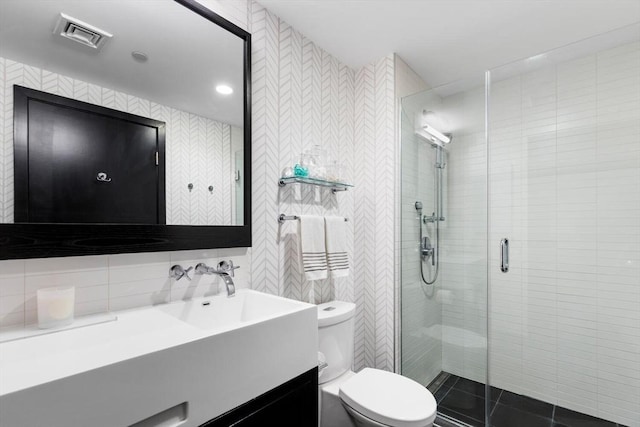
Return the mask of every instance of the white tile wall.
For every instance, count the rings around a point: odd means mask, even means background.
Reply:
[[[640,43],[632,43],[492,84],[490,111],[490,213],[491,217],[490,244],[491,318],[490,372],[493,385],[630,426],[640,426],[640,233]],[[498,272],[498,240],[509,236],[511,243],[511,271],[507,275]]]
[[[25,290],[24,261],[0,261],[0,328],[18,324],[23,324],[24,320],[24,298]]]
[[[176,281],[168,277],[169,268],[176,263],[187,267],[202,262],[213,265],[224,259],[230,259],[242,268],[236,271],[235,283],[238,289],[252,287],[249,280],[250,260],[246,249],[222,249],[218,250],[166,252],[74,257],[0,261],[0,327],[16,327],[36,323],[36,291],[42,288],[60,286],[76,286],[76,302],[75,311],[77,316],[144,306],[185,299],[195,296],[212,295],[224,290],[218,277],[192,275],[193,281],[182,280]]]
[[[487,378],[487,258],[486,253],[487,231],[487,186],[486,173],[487,163],[484,130],[484,89],[480,88],[444,98],[441,113],[454,118],[459,125],[453,131],[453,142],[447,146],[445,220],[442,225],[442,266],[443,280],[441,284],[443,359],[443,370],[466,378],[485,383]]]

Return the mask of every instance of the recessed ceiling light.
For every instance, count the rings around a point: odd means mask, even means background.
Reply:
[[[222,84],[216,86],[216,91],[221,94],[226,95],[232,94],[233,93],[233,89],[230,86]]]
[[[145,53],[137,51],[133,51],[132,50],[131,55],[135,61],[142,63],[147,62],[148,58],[148,57]]]

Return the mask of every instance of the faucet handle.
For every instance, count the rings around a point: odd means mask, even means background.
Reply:
[[[173,278],[177,281],[184,277],[186,277],[187,280],[191,281],[191,277],[189,277],[188,272],[192,270],[193,269],[192,265],[185,270],[181,265],[173,265],[170,269],[169,274],[169,278]]]
[[[234,270],[240,268],[240,266],[235,266],[234,267],[232,259],[228,261],[224,260],[218,263],[218,270],[222,272],[226,273],[233,277],[234,277]]]

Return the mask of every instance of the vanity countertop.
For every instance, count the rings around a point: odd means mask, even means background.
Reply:
[[[222,295],[118,312],[115,321],[7,342],[0,344],[0,406],[6,415],[18,404],[33,407],[38,400],[46,407],[53,393],[67,391],[65,397],[74,403],[63,411],[83,409],[87,414],[102,410],[97,401],[107,400],[118,409],[116,416],[113,412],[106,418],[115,423],[118,416],[124,425],[143,418],[142,406],[148,406],[145,413],[154,410],[164,398],[167,403],[189,401],[193,420],[205,422],[204,410],[201,419],[197,419],[199,407],[208,407],[207,415],[223,413],[316,366],[317,362],[317,317],[316,306],[241,288],[233,299]],[[130,380],[146,394],[142,403],[141,390],[121,388]],[[210,315],[216,314],[215,322],[203,326],[203,321]],[[77,400],[87,399],[86,409]],[[16,414],[14,419],[23,420],[24,415]],[[128,408],[133,395],[135,404]],[[213,311],[203,312],[205,306]]]
[[[203,338],[223,330],[209,331],[200,330],[165,314],[153,307],[138,309],[133,309],[119,312],[116,321],[41,335],[0,344],[0,396],[4,395],[88,371]]]

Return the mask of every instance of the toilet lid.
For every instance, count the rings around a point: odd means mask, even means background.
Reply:
[[[427,388],[412,380],[397,374],[376,369],[365,368],[345,382],[340,387],[339,395],[344,402],[363,415],[380,423],[395,427],[424,427],[429,421],[433,421],[437,408],[436,401]]]

